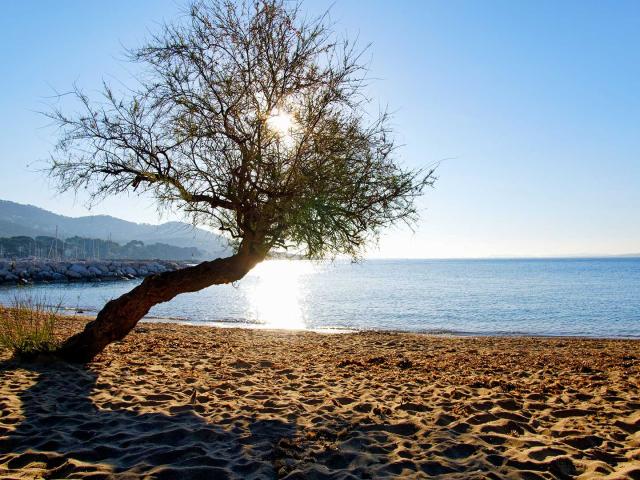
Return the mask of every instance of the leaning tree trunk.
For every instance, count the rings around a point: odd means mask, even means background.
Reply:
[[[90,361],[109,344],[125,337],[148,312],[152,306],[170,300],[179,294],[197,291],[212,285],[229,283],[242,279],[265,256],[240,252],[230,257],[201,263],[195,266],[174,271],[157,274],[145,278],[141,284],[119,298],[109,301],[98,314],[95,320],[87,324],[83,331],[74,335],[64,342],[57,351],[57,355],[66,361],[84,363]]]

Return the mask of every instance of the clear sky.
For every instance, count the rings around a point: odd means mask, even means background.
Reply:
[[[371,256],[393,257],[549,256],[640,252],[640,1],[411,1],[307,0],[303,7],[314,14],[332,5],[331,17],[346,35],[358,35],[362,43],[371,43],[371,75],[379,79],[371,85],[370,94],[396,112],[394,122],[402,148],[400,154],[407,166],[421,166],[444,160],[438,170],[439,182],[420,202],[421,220],[414,233],[404,229],[389,232]],[[3,2],[0,6],[0,197],[73,216],[88,215],[85,196],[58,195],[40,171],[56,136],[37,111],[45,109],[55,91],[64,92],[75,82],[89,92],[98,88],[102,79],[128,81],[133,68],[122,60],[122,45],[136,46],[164,19],[172,19],[181,8],[181,0],[41,1]],[[139,222],[156,223],[173,217],[160,217],[148,199],[120,198],[95,206],[90,213],[104,213]]]

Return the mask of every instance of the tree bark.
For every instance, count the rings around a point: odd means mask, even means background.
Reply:
[[[108,302],[98,314],[95,320],[87,324],[83,331],[70,337],[60,347],[56,353],[61,358],[69,362],[82,363],[89,362],[109,344],[125,337],[148,312],[152,306],[170,300],[179,294],[197,291],[212,285],[230,283],[241,279],[258,263],[263,260],[264,255],[243,252],[242,248],[239,253],[230,257],[217,259],[179,270],[153,275],[145,278],[140,285],[118,298]]]

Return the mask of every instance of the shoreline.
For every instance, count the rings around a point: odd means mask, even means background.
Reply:
[[[601,340],[640,341],[640,336],[629,335],[623,336],[601,336],[558,334],[546,334],[495,332],[484,333],[446,330],[441,329],[416,331],[393,329],[359,329],[351,327],[339,327],[335,326],[316,328],[293,329],[283,328],[276,328],[264,323],[251,323],[240,320],[236,321],[200,321],[170,317],[146,316],[138,322],[144,324],[154,323],[161,324],[170,324],[208,328],[221,329],[257,330],[272,332],[306,332],[330,335],[337,335],[357,333],[371,333],[430,336],[442,338],[511,338],[534,339]],[[98,312],[88,309],[78,309],[74,307],[62,307],[58,313],[62,316],[77,320],[89,319],[94,320]],[[10,304],[4,306],[10,308]]]
[[[170,324],[208,328],[227,329],[256,330],[276,332],[308,332],[328,335],[354,333],[379,333],[400,334],[458,338],[510,338],[595,340],[640,341],[640,336],[600,336],[555,334],[508,333],[481,333],[446,330],[430,330],[417,331],[390,329],[360,329],[348,327],[337,327],[293,329],[271,327],[267,324],[257,323],[250,323],[242,321],[200,321],[168,317],[146,316],[138,323],[149,324],[147,323]],[[64,307],[60,314],[72,318],[86,318],[95,319],[97,314],[90,314],[88,310],[74,311],[75,307]]]
[[[504,337],[450,337],[384,332],[364,332],[341,335],[325,335],[304,331],[238,329],[146,322],[138,325],[124,340],[110,345],[94,362],[85,367],[62,364],[17,364],[0,351],[0,474],[4,478],[210,478],[283,478],[290,480],[309,478],[426,478],[434,475],[449,479],[579,478],[636,479],[640,474],[640,342],[628,340]],[[65,336],[81,328],[87,319],[62,318],[59,334]]]

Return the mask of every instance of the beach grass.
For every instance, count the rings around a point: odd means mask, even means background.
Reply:
[[[39,298],[28,296],[16,296],[9,307],[0,307],[0,346],[10,350],[15,357],[30,357],[53,352],[59,343],[55,336],[55,327],[60,311],[60,305],[50,305],[45,298]]]

